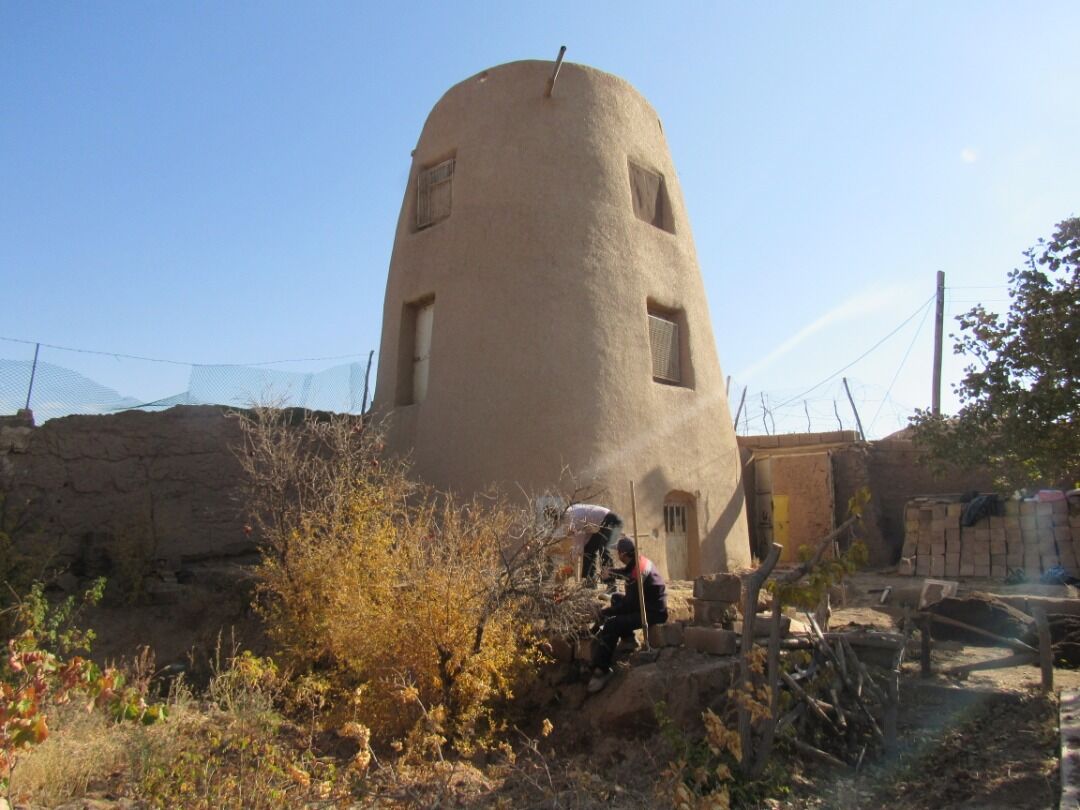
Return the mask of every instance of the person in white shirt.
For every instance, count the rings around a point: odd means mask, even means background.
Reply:
[[[575,547],[583,550],[581,576],[591,584],[596,584],[605,568],[610,568],[613,562],[613,553],[616,543],[622,532],[623,522],[617,514],[603,506],[591,504],[572,504],[563,512],[557,533],[570,537]]]

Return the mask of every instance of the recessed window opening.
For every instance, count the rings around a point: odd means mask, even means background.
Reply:
[[[433,328],[434,298],[429,298],[407,304],[403,309],[399,342],[398,376],[396,404],[401,405],[417,404],[424,401],[427,393]]]
[[[675,233],[674,224],[670,201],[663,176],[629,161],[629,178],[633,209],[636,217],[641,220],[670,233]]]
[[[430,226],[450,216],[452,201],[452,184],[455,167],[455,158],[451,158],[434,166],[421,170],[417,177],[416,228],[422,229]]]
[[[652,363],[652,374],[655,379],[676,384],[681,382],[678,323],[669,318],[650,313],[648,317]]]
[[[651,360],[651,370],[654,381],[666,384],[687,387],[693,387],[693,382],[689,358],[689,347],[685,311],[663,308],[649,301],[647,314]]]

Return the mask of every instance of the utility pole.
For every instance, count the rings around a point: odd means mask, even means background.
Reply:
[[[936,282],[936,301],[934,354],[932,392],[932,404],[931,411],[934,416],[940,416],[942,355],[944,307],[945,275],[943,271],[937,271]]]

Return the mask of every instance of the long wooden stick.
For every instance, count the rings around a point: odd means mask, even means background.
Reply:
[[[998,635],[950,617],[942,616],[927,610],[924,615],[934,622],[955,627],[998,642],[1005,646],[1018,651],[1027,652],[1036,652],[1035,648],[1019,640]]]
[[[783,548],[780,544],[773,543],[766,558],[758,568],[745,579],[746,590],[743,605],[743,629],[740,647],[740,660],[739,687],[748,697],[752,690],[752,682],[749,659],[754,643],[754,627],[756,616],[757,601],[760,590],[778,561]],[[739,701],[738,726],[741,748],[741,759],[740,764],[744,772],[750,773],[754,767],[752,727],[750,713],[743,705],[745,701]]]
[[[830,754],[827,753],[796,738],[794,741],[794,746],[797,752],[836,769],[849,770],[850,766],[846,763]]]
[[[946,675],[965,676],[971,672],[976,671],[1011,667],[1035,663],[1038,659],[1038,652],[1019,652],[997,659],[952,667],[941,671]]]
[[[1041,687],[1043,692],[1051,692],[1053,688],[1053,668],[1051,638],[1045,608],[1041,605],[1034,605],[1033,612],[1037,627],[1039,643],[1039,652],[1041,671]]]
[[[635,550],[635,565],[640,614],[646,652],[651,650],[642,579],[642,566],[641,562],[643,558],[638,537],[638,530],[635,487],[634,481],[630,481],[630,491]]]
[[[779,659],[780,636],[782,613],[782,605],[778,594],[774,594],[767,659],[767,674],[770,697],[770,714],[761,737],[752,770],[752,776],[757,777],[764,772],[771,754],[778,725],[780,664]]]

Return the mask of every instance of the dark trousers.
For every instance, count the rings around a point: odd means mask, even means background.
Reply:
[[[613,512],[609,512],[602,521],[597,532],[591,535],[583,548],[582,571],[582,577],[593,583],[599,579],[602,568],[613,564],[613,554],[618,538],[622,531],[623,524],[620,518]]]
[[[620,614],[606,618],[595,633],[592,655],[592,666],[604,670],[610,669],[616,646],[620,640],[633,638],[633,632],[642,627],[639,610],[635,604],[635,612]],[[658,611],[655,616],[647,611],[650,625],[666,623],[668,617],[666,611]],[[612,597],[612,607],[617,608],[622,604],[626,597],[620,593]]]

